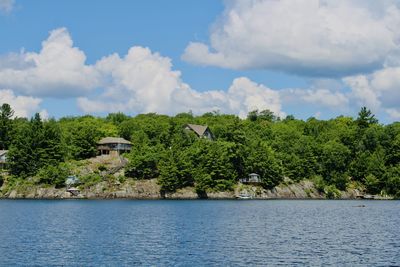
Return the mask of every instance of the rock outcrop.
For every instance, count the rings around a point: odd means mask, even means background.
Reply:
[[[284,184],[277,186],[270,190],[266,190],[259,186],[238,184],[234,191],[216,192],[207,192],[200,196],[195,192],[194,187],[187,187],[172,193],[162,193],[156,179],[144,180],[139,180],[127,179],[125,182],[114,184],[104,181],[90,187],[80,188],[79,194],[74,195],[63,188],[58,189],[53,187],[41,187],[37,186],[25,187],[21,190],[15,189],[3,193],[0,197],[12,199],[74,199],[78,198],[93,199],[111,199],[115,198],[126,199],[196,199],[200,198],[219,199],[235,199],[241,194],[245,194],[249,196],[253,199],[326,199],[325,193],[318,191],[312,182],[307,180],[301,181],[297,183]],[[346,191],[340,191],[341,195],[337,198],[346,199],[352,199],[356,198],[360,195],[360,191],[353,189]]]

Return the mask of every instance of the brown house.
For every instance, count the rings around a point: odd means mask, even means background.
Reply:
[[[131,151],[132,143],[122,138],[116,137],[106,137],[97,142],[98,146],[97,148],[100,155],[110,155],[108,154],[115,155],[119,155],[123,153]]]
[[[206,138],[212,140],[214,140],[214,137],[208,126],[199,125],[193,124],[188,124],[185,126],[185,130],[189,130],[194,132],[198,137],[202,138]]]

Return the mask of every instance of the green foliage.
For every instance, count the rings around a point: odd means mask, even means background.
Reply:
[[[335,199],[340,198],[341,194],[341,192],[337,189],[335,185],[327,185],[329,186],[325,186],[324,191],[326,198],[331,199]]]
[[[271,188],[279,184],[283,179],[283,175],[281,163],[276,157],[274,152],[270,146],[264,142],[258,143],[253,143],[250,149],[249,154],[246,160],[247,173],[255,173],[259,174],[262,180],[262,183],[265,188]]]
[[[321,175],[316,175],[311,178],[311,179],[314,184],[315,188],[320,192],[324,192],[325,186],[326,186],[326,182],[325,181]]]
[[[65,181],[70,174],[70,170],[66,163],[61,163],[57,165],[48,165],[40,169],[36,175],[39,179],[39,182],[43,184],[54,185],[57,187],[61,187],[65,186]]]
[[[390,194],[394,195],[395,197],[399,199],[400,197],[400,165],[396,165],[398,166],[390,167],[386,172],[384,181],[386,181],[386,191]]]
[[[65,145],[68,159],[73,159],[77,160],[84,159],[96,156],[97,152],[97,143],[102,137],[109,136],[117,136],[117,127],[111,123],[108,123],[104,120],[88,116],[83,117],[75,118],[67,118],[61,119],[59,123],[61,127],[62,131],[63,142]]]
[[[12,122],[12,117],[14,114],[14,112],[9,104],[5,103],[3,103],[0,108],[0,150],[4,150],[8,148],[11,142],[11,136],[12,126],[13,120]]]
[[[131,153],[124,155],[130,160],[125,169],[126,176],[138,179],[157,178],[163,191],[170,192],[186,186],[194,186],[200,195],[205,194],[210,191],[231,190],[239,178],[254,172],[260,174],[264,188],[271,188],[282,182],[284,176],[295,182],[311,178],[319,191],[326,191],[329,197],[338,197],[338,190],[345,190],[349,185],[359,184],[371,193],[387,192],[400,197],[400,123],[396,122],[389,125],[380,125],[372,112],[365,107],[361,109],[356,119],[342,116],[328,120],[309,119],[305,121],[289,116],[282,121],[269,110],[249,112],[247,119],[241,119],[234,115],[228,115],[215,111],[206,113],[200,116],[194,116],[191,112],[178,114],[173,117],[151,113],[130,117],[122,113],[111,113],[105,119],[91,116],[72,117],[43,121],[37,113],[32,119],[13,118],[13,109],[4,103],[0,108],[0,149],[8,149],[8,168],[15,181],[22,181],[26,184],[36,176],[40,183],[60,186],[67,171],[62,162],[96,157],[98,140],[106,136],[120,136],[132,142],[133,146]],[[215,135],[215,141],[200,139],[193,132],[184,130],[187,123],[207,125]],[[92,185],[102,180],[98,174],[91,174],[83,177],[85,186]],[[100,172],[105,168],[100,166]]]
[[[134,147],[130,153],[125,156],[130,160],[128,164],[125,168],[125,176],[138,179],[147,179],[156,178],[159,176],[159,172],[158,163],[164,152],[163,146],[157,146],[153,147],[147,146],[141,147]]]
[[[378,194],[381,190],[381,181],[374,176],[373,174],[366,175],[364,183],[366,187],[368,193],[374,194]]]
[[[80,177],[79,178],[81,183],[81,187],[85,188],[86,187],[90,187],[102,181],[103,180],[101,176],[97,173],[91,173],[89,174],[84,175]]]
[[[9,166],[11,174],[22,177],[33,176],[41,168],[48,165],[56,165],[64,160],[64,149],[61,138],[61,131],[56,121],[52,120],[45,122],[42,121],[38,113],[28,122],[20,125],[16,130],[8,155]]]
[[[365,129],[369,127],[370,125],[379,123],[378,122],[378,121],[375,117],[370,110],[363,106],[358,114],[358,117],[356,121],[357,124],[360,129]]]

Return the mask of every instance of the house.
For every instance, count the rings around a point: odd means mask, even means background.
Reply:
[[[249,173],[249,176],[245,178],[241,178],[239,181],[244,184],[257,184],[262,182],[260,175],[259,175],[255,173],[251,173],[250,175]]]
[[[0,150],[0,169],[4,168],[5,164],[6,166],[6,162],[8,151],[9,150]]]
[[[185,130],[193,131],[198,137],[202,138],[206,138],[212,140],[214,140],[214,136],[210,130],[208,126],[199,125],[193,124],[188,124],[185,126]]]
[[[131,151],[132,143],[122,138],[116,137],[106,137],[97,142],[98,146],[97,148],[100,155],[119,155],[123,153]]]
[[[79,178],[78,178],[75,176],[68,176],[65,182],[66,187],[69,188],[76,185],[80,184],[80,182]]]

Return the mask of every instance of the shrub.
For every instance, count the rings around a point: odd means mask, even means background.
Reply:
[[[83,187],[89,187],[94,185],[102,181],[102,178],[99,174],[93,173],[85,175],[79,178],[81,182]]]
[[[367,191],[372,194],[378,194],[381,190],[381,184],[379,180],[374,176],[376,175],[370,174],[365,177],[365,181],[364,181]]]
[[[70,173],[70,170],[68,166],[64,163],[60,163],[60,164],[54,166],[52,165],[48,165],[44,167],[39,170],[36,176],[39,180],[39,183],[51,185],[54,185],[59,188],[59,187],[63,187],[65,185],[65,181],[67,177]]]
[[[330,186],[325,186],[324,191],[326,195],[326,198],[331,199],[335,199],[340,198],[341,194],[341,192],[337,189],[335,185],[328,185]]]
[[[319,192],[323,192],[326,185],[326,184],[323,178],[319,175],[314,175],[316,176],[313,176],[311,180],[313,181],[315,187]]]

